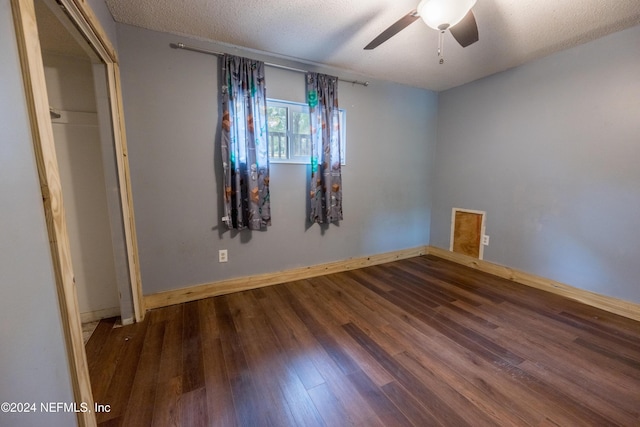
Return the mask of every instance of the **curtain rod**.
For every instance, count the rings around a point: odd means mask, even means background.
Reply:
[[[213,55],[216,56],[220,56],[224,55],[223,53],[199,48],[186,45],[183,43],[170,43],[170,47],[176,49],[188,50],[190,51]],[[277,64],[265,62],[266,66],[297,72],[303,73],[307,73],[307,70],[300,69]],[[338,79],[343,82],[361,85],[366,87],[370,84],[369,81],[363,81],[365,82],[348,80]]]

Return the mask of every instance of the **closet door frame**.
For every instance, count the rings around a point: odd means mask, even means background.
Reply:
[[[12,9],[33,142],[49,239],[62,322],[75,402],[88,404],[91,410],[77,413],[78,425],[83,426],[96,426],[92,392],[82,334],[82,329],[78,304],[60,181],[59,167],[57,161],[49,110],[49,105],[35,12],[34,0],[11,0]],[[61,7],[72,22],[105,65],[110,102],[111,122],[112,127],[126,247],[135,318],[137,322],[144,320],[145,309],[142,294],[141,281],[124,122],[119,66],[116,52],[93,12],[84,0],[43,0],[53,7]]]

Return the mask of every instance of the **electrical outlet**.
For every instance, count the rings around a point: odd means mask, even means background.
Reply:
[[[219,250],[219,263],[223,263],[228,262],[228,251],[225,249],[221,250]]]
[[[483,235],[482,242],[482,243],[484,246],[488,246],[489,244],[490,239],[489,235]]]

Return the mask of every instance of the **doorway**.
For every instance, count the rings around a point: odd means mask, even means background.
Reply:
[[[78,167],[77,151],[56,147],[54,126],[61,125],[51,120],[68,120],[72,114],[88,112],[52,108],[48,92],[53,86],[47,84],[41,45],[54,40],[73,39],[88,59],[87,66],[93,79],[95,103],[92,138],[87,137],[85,129],[73,138],[80,141],[94,140],[92,165],[102,165],[101,182],[94,188],[102,187],[103,191],[102,236],[99,240],[111,243],[112,260],[110,269],[115,270],[116,282],[125,283],[124,293],[121,287],[116,291],[119,301],[128,301],[131,320],[141,321],[144,314],[134,217],[132,205],[118,65],[116,53],[90,8],[81,0],[11,0],[13,14],[35,154],[41,189],[67,352],[75,401],[94,407],[83,342],[76,279],[81,277],[80,268],[86,268],[83,262],[76,262],[70,242],[73,226],[65,211],[66,203],[72,211],[72,196],[63,190],[65,174],[70,174],[70,169],[62,172],[57,153],[71,153],[69,162]],[[91,411],[77,413],[79,426],[96,425],[95,414]],[[87,153],[80,155],[80,168],[87,166]],[[116,309],[124,313],[126,303],[120,303]],[[64,96],[75,95],[74,90],[61,92]],[[95,226],[83,224],[84,230],[93,230]],[[92,217],[79,222],[94,221]],[[72,177],[71,182],[80,182]],[[40,30],[44,36],[39,38]]]
[[[78,47],[78,53],[72,53],[55,39],[48,36],[46,27],[40,25],[49,10],[44,4],[36,0],[36,13],[38,21],[47,90],[51,111],[51,119],[65,208],[65,215],[78,297],[78,303],[83,327],[103,318],[121,316],[123,323],[133,323],[130,285],[127,280],[125,250],[120,228],[110,226],[117,223],[109,220],[117,212],[118,200],[107,197],[107,169],[113,167],[107,156],[113,157],[111,141],[101,141],[92,67],[91,59]],[[116,257],[125,258],[125,264],[116,261]]]

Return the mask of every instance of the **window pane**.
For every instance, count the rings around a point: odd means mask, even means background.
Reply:
[[[280,107],[268,106],[267,111],[269,150],[270,157],[278,159],[287,159],[287,143],[286,139],[287,125],[287,107]]]
[[[288,159],[286,148],[287,148],[286,133],[278,132],[268,132],[269,146],[269,157],[277,159]]]
[[[291,146],[292,157],[310,157],[311,153],[310,146],[310,138],[309,134],[292,134],[292,148]]]
[[[287,128],[287,107],[280,107],[268,106],[267,110],[268,130],[276,132],[286,132]]]
[[[310,118],[309,113],[306,108],[305,111],[292,111],[292,129],[294,133],[301,134],[310,134]]]
[[[291,111],[292,121],[292,126],[291,155],[294,157],[310,156],[310,117],[308,111]]]

